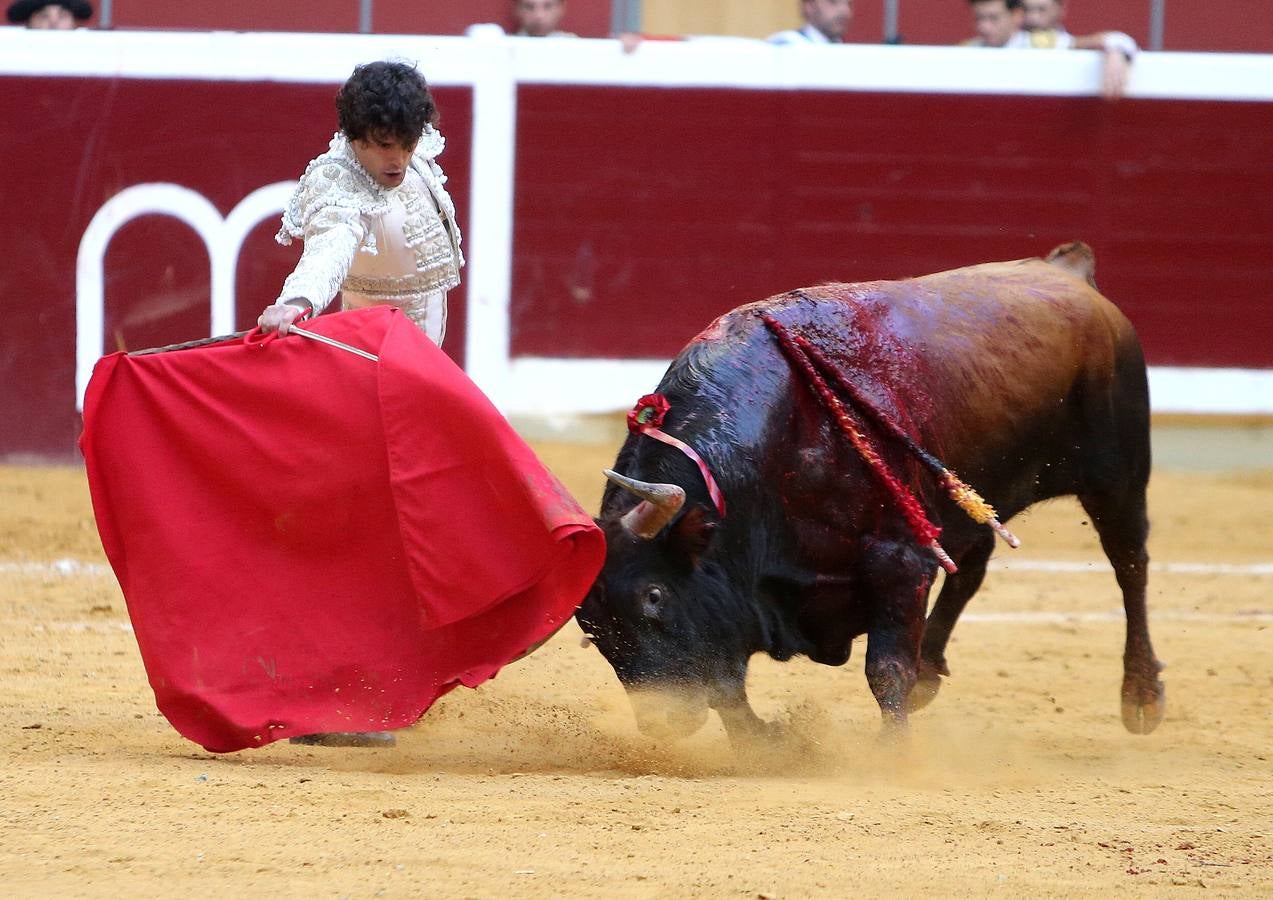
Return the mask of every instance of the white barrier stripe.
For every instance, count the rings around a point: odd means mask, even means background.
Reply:
[[[81,576],[92,577],[108,575],[112,572],[107,565],[68,558],[48,562],[34,561],[0,561],[0,574]],[[1048,560],[997,558],[991,560],[989,568],[993,571],[1058,573],[1090,573],[1103,574],[1113,572],[1106,560]],[[1247,577],[1273,577],[1273,563],[1230,564],[1225,563],[1177,562],[1160,562],[1149,565],[1153,573],[1186,575],[1213,575]]]
[[[671,359],[643,359],[553,358],[518,356],[509,360],[509,391],[503,411],[511,415],[608,413],[626,409],[633,399],[649,392],[659,382]],[[1148,373],[1153,411],[1159,413],[1273,415],[1273,369],[1250,369],[1149,366]],[[571,391],[562,391],[562,385],[571,385]]]
[[[311,34],[260,32],[104,31],[80,28],[71,33],[0,28],[0,75],[126,78],[229,81],[271,81],[341,85],[355,65],[381,59],[400,58],[422,63],[431,86],[471,86],[481,77],[487,51],[467,38],[446,36]]]
[[[419,61],[432,84],[467,86],[481,83],[493,66],[507,68],[518,83],[640,87],[817,90],[1084,96],[1099,94],[1102,58],[1096,51],[1056,52],[942,46],[853,44],[830,47],[776,47],[747,38],[703,37],[688,41],[647,41],[635,53],[625,53],[617,39],[550,41],[524,38],[259,32],[106,31],[85,28],[69,32],[0,28],[0,75],[185,79],[341,84],[355,64],[389,57]],[[1273,99],[1273,54],[1156,52],[1139,54],[1128,84],[1129,98],[1265,101]]]
[[[1273,412],[1273,371],[1256,369],[1150,366],[1148,372],[1152,408],[1154,412],[1205,413],[1241,415],[1266,415]]]

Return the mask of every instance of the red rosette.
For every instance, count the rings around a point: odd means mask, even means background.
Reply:
[[[663,395],[655,393],[642,396],[627,416],[628,429],[634,433],[640,433],[649,428],[656,428],[661,426],[671,405]]]

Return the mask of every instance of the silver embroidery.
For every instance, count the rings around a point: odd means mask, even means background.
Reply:
[[[460,283],[459,269],[464,265],[459,228],[456,223],[454,203],[443,185],[447,179],[434,159],[443,150],[444,137],[430,126],[426,126],[411,161],[411,169],[419,175],[428,191],[411,190],[401,197],[406,213],[402,239],[414,256],[415,274],[392,279],[351,276],[349,271],[357,251],[378,254],[372,223],[389,212],[389,194],[358,162],[342,133],[334,135],[327,152],[310,162],[290,201],[276,239],[284,245],[299,237],[306,244],[300,262],[286,281],[277,303],[295,297],[306,297],[318,312],[325,308],[340,288],[409,307],[412,298],[422,299],[425,294],[448,291]]]
[[[429,276],[415,275],[382,277],[349,275],[341,286],[345,290],[360,294],[374,300],[400,300],[435,292],[438,288],[432,287]]]

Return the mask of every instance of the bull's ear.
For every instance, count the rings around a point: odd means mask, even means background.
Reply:
[[[684,514],[672,528],[671,539],[673,544],[687,559],[691,565],[696,565],[698,560],[711,544],[720,523],[706,506],[696,505]]]

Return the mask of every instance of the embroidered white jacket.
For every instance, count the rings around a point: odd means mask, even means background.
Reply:
[[[299,237],[305,242],[302,257],[284,283],[277,302],[305,297],[318,313],[323,310],[339,290],[347,307],[387,304],[398,306],[439,345],[443,340],[446,318],[446,292],[460,283],[459,270],[464,264],[453,202],[444,187],[446,177],[434,159],[445,146],[441,133],[426,125],[402,184],[395,188],[382,188],[358,162],[343,133],[334,135],[328,151],[310,162],[290,201],[276,239],[284,245]]]

